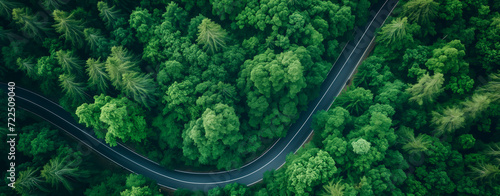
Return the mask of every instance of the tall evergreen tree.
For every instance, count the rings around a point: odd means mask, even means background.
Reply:
[[[82,21],[74,19],[74,18],[73,14],[69,14],[63,11],[59,10],[54,10],[53,12],[53,16],[56,23],[53,25],[56,30],[56,32],[61,33],[64,38],[68,41],[71,41],[72,45],[77,47],[81,47],[83,44],[84,37],[83,32],[84,26],[83,28]]]
[[[75,56],[72,51],[66,51],[60,50],[56,52],[56,55],[58,62],[62,67],[66,74],[73,74],[77,75],[81,74],[82,70],[82,61]]]
[[[121,46],[118,47],[114,46],[111,50],[111,55],[107,59],[105,64],[106,70],[112,83],[116,88],[121,89],[123,82],[123,74],[134,72],[136,69],[136,63],[132,59],[132,55],[125,49]]]
[[[35,62],[33,57],[29,57],[27,58],[18,58],[16,62],[20,70],[22,70],[26,72],[27,76],[31,78],[35,78],[37,75],[38,70],[36,66],[36,62]]]
[[[463,127],[465,122],[464,112],[458,108],[457,108],[451,107],[453,108],[448,108],[444,110],[442,114],[436,111],[432,112],[433,118],[432,117],[432,122],[436,127],[436,135],[442,135],[446,133],[451,133],[456,130]]]
[[[443,74],[439,73],[434,74],[436,75],[430,76],[428,74],[424,74],[419,80],[418,83],[413,85],[407,89],[406,90],[411,96],[409,100],[418,103],[419,105],[423,105],[425,101],[426,102],[433,102],[435,98],[441,94],[444,91],[443,84],[444,81]]]
[[[137,72],[127,73],[123,74],[122,79],[123,79],[122,90],[126,95],[132,98],[137,102],[149,108],[154,101],[155,84],[152,78],[148,75],[140,74]]]
[[[76,100],[85,100],[85,98],[84,85],[81,83],[75,81],[75,77],[71,75],[63,74],[59,76],[60,85],[65,93]]]
[[[342,184],[342,180],[338,180],[335,184],[333,180],[328,183],[330,184],[323,185],[323,188],[325,192],[320,195],[322,196],[343,196],[344,194],[345,186],[346,185]]]
[[[432,0],[412,0],[404,4],[402,14],[408,17],[409,22],[416,22],[421,25],[428,25],[434,17],[436,17],[438,14],[439,3],[437,3]]]
[[[39,170],[29,167],[24,171],[20,171],[19,173],[19,177],[16,181],[14,185],[16,187],[15,190],[24,195],[28,195],[32,193],[36,192],[37,189],[44,191],[49,191],[41,184],[43,184],[43,180],[38,176],[36,176],[36,172]]]
[[[41,172],[41,176],[45,178],[48,183],[57,188],[59,184],[63,184],[63,185],[67,190],[72,191],[73,187],[71,180],[77,179],[88,176],[88,172],[79,170],[79,168],[74,166],[75,162],[68,162],[66,157],[62,158],[58,157],[51,159],[43,168]]]
[[[488,95],[484,94],[477,94],[477,93],[472,96],[472,98],[464,102],[463,103],[464,108],[463,109],[465,113],[469,117],[473,119],[480,115],[480,114],[488,108],[491,102],[491,100]]]
[[[63,4],[65,3],[60,0],[43,0],[42,3],[43,7],[48,10],[52,11],[60,8],[62,4]]]
[[[12,10],[15,8],[20,6],[20,4],[14,1],[8,0],[0,0],[0,16],[2,16],[8,19],[10,19],[12,15]]]
[[[487,94],[488,96],[494,100],[491,101],[499,101],[500,99],[500,72],[496,73],[494,73],[489,75],[491,80],[485,85],[480,88],[479,91],[480,92],[488,93]]]
[[[99,15],[108,28],[110,28],[112,27],[114,22],[120,17],[120,11],[113,6],[109,7],[107,3],[102,1],[100,1],[97,3],[97,7],[99,11]]]
[[[101,59],[97,59],[89,58],[86,63],[87,70],[86,68],[86,70],[89,76],[89,86],[91,87],[95,87],[99,92],[104,93],[108,88],[108,83],[109,77],[105,70],[105,68],[104,63],[99,60]]]
[[[31,13],[31,9],[27,8],[16,8],[12,9],[12,17],[16,24],[20,25],[20,29],[28,35],[36,39],[40,40],[45,36],[47,31],[49,31],[49,29],[46,22],[41,21],[38,15],[32,15]]]
[[[206,18],[202,20],[202,22],[198,27],[198,37],[197,41],[199,44],[203,44],[205,48],[213,54],[214,52],[219,50],[221,47],[225,47],[225,41],[227,33],[224,29],[222,29],[220,25],[213,22],[209,19]]]

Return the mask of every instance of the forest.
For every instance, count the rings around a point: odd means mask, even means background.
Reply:
[[[94,130],[96,136],[112,146],[122,143],[166,168],[193,171],[220,171],[238,168],[256,158],[278,139],[285,136],[289,127],[318,95],[319,87],[347,42],[353,38],[353,32],[367,23],[372,8],[381,4],[382,0],[211,0],[207,1],[101,0],[74,1],[68,0],[0,0],[0,82],[15,82],[19,86],[35,91],[58,103],[80,123]],[[174,191],[159,186],[153,180],[131,173],[89,149],[64,132],[40,118],[20,109],[16,111],[19,139],[16,190],[6,186],[0,187],[0,195],[238,195],[246,196],[293,195],[498,195],[500,187],[500,4],[494,0],[401,0],[383,26],[378,30],[373,51],[359,66],[351,82],[328,110],[313,115],[313,139],[296,153],[288,155],[286,163],[278,170],[267,172],[260,183],[250,186],[234,183],[205,192],[182,189]],[[0,126],[1,140],[6,141],[7,127]],[[8,147],[1,144],[0,150],[7,153]],[[0,159],[1,165],[8,165],[7,159]],[[7,109],[0,111],[0,115],[7,116]],[[8,105],[3,95],[0,104]]]

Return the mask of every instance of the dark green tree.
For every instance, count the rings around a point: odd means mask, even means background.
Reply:
[[[12,17],[13,21],[20,26],[21,31],[25,32],[27,35],[32,37],[38,40],[42,40],[47,34],[47,32],[51,29],[47,27],[47,22],[42,21],[38,15],[32,15],[31,10],[30,8],[15,8],[13,9],[12,10]]]
[[[71,180],[83,178],[88,177],[88,172],[84,170],[80,170],[78,166],[76,165],[74,161],[68,161],[66,157],[62,158],[58,156],[52,159],[45,165],[41,171],[41,176],[45,178],[47,182],[53,186],[57,187],[61,184],[69,191],[73,191],[73,186]]]
[[[103,1],[99,1],[97,4],[97,10],[98,8],[100,18],[103,20],[108,28],[115,27],[114,23],[121,17],[120,12],[114,5],[110,7],[107,3]]]
[[[19,192],[20,194],[27,195],[35,193],[38,190],[45,191],[49,191],[43,186],[44,182],[41,177],[37,176],[36,173],[38,170],[31,167],[30,167],[25,170],[19,172],[19,178],[16,179],[15,186],[15,190]]]
[[[0,0],[0,16],[2,16],[8,19],[10,19],[12,15],[12,10],[15,8],[20,6],[21,5],[17,2],[9,0]]]
[[[409,21],[418,23],[420,26],[424,27],[423,30],[432,34],[436,33],[434,30],[434,25],[431,21],[438,15],[439,7],[439,3],[437,3],[432,0],[412,0],[404,4],[402,14],[408,17]]]

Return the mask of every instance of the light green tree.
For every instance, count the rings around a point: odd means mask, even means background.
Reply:
[[[464,127],[465,123],[465,118],[464,113],[461,109],[453,107],[449,108],[447,108],[441,113],[434,111],[432,113],[432,122],[436,127],[436,135],[442,135],[446,133],[451,133],[460,128]]]
[[[222,29],[220,25],[213,22],[209,19],[207,18],[206,17],[198,27],[198,37],[197,42],[200,44],[204,45],[204,48],[211,52],[212,54],[219,50],[221,48],[225,47],[225,41],[227,33],[224,29]]]
[[[396,18],[390,23],[383,26],[377,37],[377,41],[390,48],[394,50],[399,50],[407,47],[414,42],[413,37],[413,33],[419,30],[420,27],[417,25],[408,23],[407,16],[402,18]]]
[[[37,75],[38,69],[36,66],[36,62],[35,62],[33,57],[29,57],[27,58],[18,58],[16,62],[18,66],[19,69],[25,71],[27,76],[31,78],[35,78]]]
[[[444,91],[443,84],[444,81],[443,74],[439,73],[434,74],[436,75],[430,76],[428,74],[424,74],[419,80],[418,83],[413,85],[407,89],[406,90],[411,96],[409,100],[413,102],[415,102],[420,105],[422,105],[425,103],[430,103],[434,102],[435,98],[441,94]]]
[[[211,162],[217,162],[217,167],[228,169],[242,163],[241,162],[240,157],[235,154],[238,152],[244,152],[246,149],[238,149],[242,147],[237,143],[244,139],[240,131],[240,124],[239,119],[234,110],[233,107],[220,103],[211,108],[207,108],[199,119],[192,121],[187,125],[187,129],[183,132],[182,137],[184,138],[183,145],[183,154],[190,159],[198,161],[203,164],[207,164]]]
[[[112,99],[101,108],[101,112],[99,120],[108,125],[106,134],[105,138],[106,142],[113,146],[117,146],[117,139],[120,139],[125,142],[129,140],[139,142],[146,138],[149,130],[146,125],[146,122],[144,116],[144,111],[135,104],[123,96],[122,98],[118,99]]]
[[[79,20],[74,19],[74,18],[73,14],[69,14],[63,11],[59,10],[54,10],[52,15],[53,15],[55,22],[53,26],[58,33],[62,34],[62,35],[67,41],[71,41],[72,45],[77,47],[81,47],[83,44],[84,37],[83,30],[84,29],[81,21]]]
[[[474,119],[478,116],[488,108],[491,102],[491,100],[489,96],[485,94],[481,94],[475,93],[471,98],[462,103],[464,107],[463,110],[465,114],[469,117],[473,119]]]
[[[111,55],[107,59],[105,64],[106,70],[112,83],[116,88],[121,89],[123,82],[123,75],[125,74],[134,72],[137,68],[136,67],[136,62],[132,60],[132,56],[126,49],[121,46],[117,47],[115,46],[111,48]]]
[[[497,178],[497,176],[500,176],[500,166],[498,165],[491,164],[487,163],[480,163],[477,167],[475,166],[470,166],[471,169],[475,176],[475,179],[478,180],[493,180]]]
[[[432,21],[439,13],[439,3],[437,3],[432,0],[412,0],[404,4],[403,8],[402,15],[406,16],[410,22],[415,22],[422,26],[422,30],[425,32],[424,35],[428,32],[435,35],[435,33]]]
[[[321,196],[343,196],[344,194],[345,186],[342,182],[342,180],[338,180],[335,184],[333,180],[328,183],[330,184],[323,185],[324,193],[321,194]]]
[[[353,148],[353,151],[357,154],[365,154],[370,150],[371,144],[371,143],[362,138],[361,138],[357,140],[352,142],[351,144]]]
[[[487,94],[492,100],[493,101],[499,101],[500,99],[500,72],[496,73],[493,73],[489,75],[490,79],[491,79],[486,85],[482,86],[479,90],[479,92],[487,93]]]
[[[150,190],[148,186],[140,187],[135,187],[135,186],[120,192],[120,195],[123,196],[152,196],[151,190]]]
[[[431,142],[428,135],[424,134],[420,134],[416,137],[415,138],[413,130],[407,127],[403,126],[399,129],[399,135],[402,139],[402,145],[403,143],[402,149],[406,151],[411,154],[415,154],[420,152],[424,152],[428,150],[428,149],[431,144]]]

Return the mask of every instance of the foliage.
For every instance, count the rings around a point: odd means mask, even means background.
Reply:
[[[353,148],[353,151],[357,154],[365,154],[369,151],[371,143],[370,143],[364,139],[361,138],[356,141],[353,141],[351,144]]]
[[[430,77],[428,74],[424,74],[419,80],[418,83],[413,85],[407,89],[406,90],[411,96],[409,100],[415,102],[420,105],[422,105],[425,103],[430,103],[434,102],[435,98],[441,94],[444,90],[442,86],[444,81],[443,74],[438,73]]]
[[[220,48],[225,47],[226,31],[220,27],[221,26],[213,22],[209,19],[206,18],[202,20],[202,22],[198,27],[198,37],[197,41],[199,44],[203,44],[206,49],[212,53],[213,53],[219,50]]]
[[[433,115],[432,122],[436,127],[436,133],[437,135],[441,135],[447,133],[451,133],[460,128],[464,127],[465,118],[464,117],[464,112],[457,108],[456,108],[450,107],[452,108],[448,108],[444,109],[442,113],[440,113],[435,111],[431,114]]]
[[[124,141],[133,140],[131,141],[139,142],[145,139],[149,130],[146,125],[146,122],[144,118],[144,111],[136,104],[124,97],[118,98],[114,98],[100,94],[100,96],[94,96],[94,103],[90,104],[83,104],[77,108],[76,113],[80,120],[79,123],[85,123],[87,127],[93,127],[97,137],[106,139],[106,142],[113,146],[117,146],[117,139]]]
[[[75,19],[73,14],[69,14],[63,11],[59,10],[54,10],[52,14],[56,22],[53,26],[58,33],[62,34],[62,35],[67,41],[71,41],[72,44],[78,48],[82,46],[84,38],[82,21],[78,20]]]

